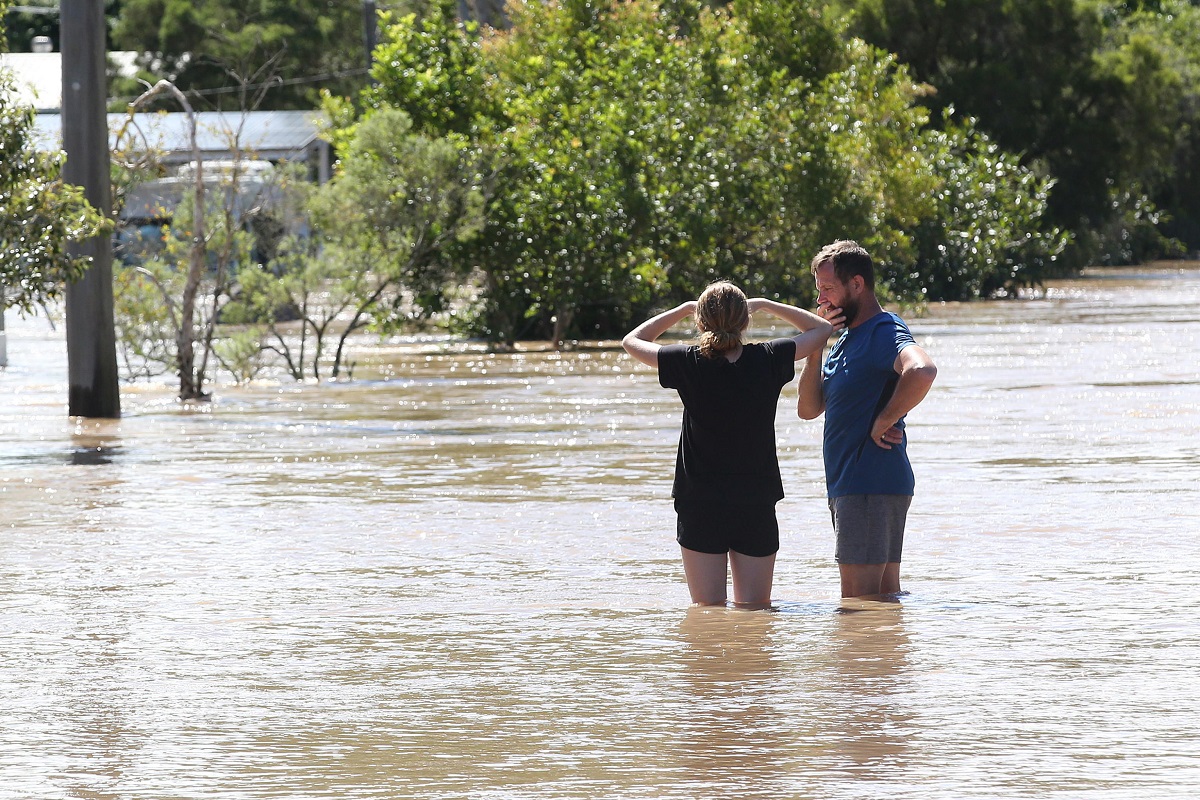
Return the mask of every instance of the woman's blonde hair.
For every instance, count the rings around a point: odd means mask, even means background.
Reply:
[[[708,358],[715,358],[735,349],[742,343],[742,334],[748,325],[749,319],[747,300],[741,289],[725,280],[711,283],[698,298],[695,314],[696,323],[700,333],[699,346],[701,354]]]

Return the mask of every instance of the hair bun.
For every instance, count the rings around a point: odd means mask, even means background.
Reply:
[[[724,354],[735,349],[741,342],[740,332],[728,331],[706,331],[700,335],[700,348],[703,355],[710,358]]]
[[[700,351],[705,357],[712,358],[735,349],[741,344],[742,334],[749,321],[747,302],[744,293],[736,286],[726,281],[718,281],[708,286],[697,301],[696,321],[700,332]]]

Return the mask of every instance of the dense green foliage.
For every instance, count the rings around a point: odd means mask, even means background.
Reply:
[[[746,0],[569,0],[508,2],[505,30],[461,22],[454,0],[407,0],[382,15],[370,86],[352,72],[363,63],[361,5],[323,2],[236,4],[223,0],[121,0],[114,43],[147,52],[142,65],[177,75],[180,86],[205,92],[277,76],[287,83],[266,93],[265,107],[309,105],[322,85],[340,160],[337,178],[310,199],[311,239],[288,241],[230,288],[240,314],[265,326],[229,345],[245,355],[262,335],[297,377],[338,370],[343,358],[323,352],[338,319],[383,330],[414,317],[443,314],[459,329],[507,344],[522,338],[566,339],[617,335],[648,310],[695,295],[710,279],[728,277],[759,293],[801,303],[812,299],[808,262],[815,250],[834,238],[858,238],[877,257],[883,289],[902,301],[1004,296],[1091,263],[1134,261],[1200,249],[1200,8],[1186,0]],[[300,354],[285,317],[296,317],[315,350]],[[202,102],[243,107],[255,97],[207,93]],[[344,75],[321,83],[307,79],[321,73]]]
[[[508,6],[513,29],[483,36],[455,19],[452,5],[444,3],[419,20],[412,16],[391,20],[377,54],[376,86],[365,95],[369,117],[395,106],[410,114],[419,133],[460,137],[498,172],[482,233],[447,255],[479,268],[484,298],[476,330],[495,340],[612,336],[653,305],[695,295],[710,279],[729,277],[765,294],[802,301],[812,292],[807,263],[817,248],[835,238],[857,237],[880,258],[885,286],[906,296],[965,297],[1035,283],[1055,261],[1064,237],[1042,225],[1045,184],[978,133],[932,136],[908,72],[885,54],[848,35],[820,3],[797,0],[742,1],[717,12],[687,0],[621,3],[568,0],[560,4],[514,3]],[[977,203],[1013,225],[981,224],[971,211]],[[938,275],[927,280],[920,259],[939,252]],[[953,236],[953,246],[939,250],[940,238]]]
[[[1161,211],[1155,231],[1181,241],[1188,252],[1200,251],[1200,3],[1164,0],[1155,3],[1142,3],[1146,8],[1123,19],[1115,37],[1118,42],[1126,41],[1143,49],[1150,48],[1161,54],[1162,70],[1169,75],[1175,91],[1165,97],[1158,95],[1166,104],[1158,108],[1145,104],[1153,125],[1173,124],[1172,146],[1150,168],[1146,183],[1150,198]],[[1130,252],[1130,259],[1157,256],[1156,250]]]
[[[80,187],[66,184],[61,179],[63,153],[39,153],[33,139],[34,114],[32,108],[18,105],[9,74],[0,69],[0,307],[14,306],[27,311],[60,295],[67,283],[81,276],[90,263],[87,259],[72,256],[67,250],[69,243],[108,231],[108,224],[104,217],[88,204]],[[8,6],[7,2],[0,2],[0,13]]]
[[[1200,206],[1194,187],[1200,85],[1196,80],[1200,54],[1200,17],[1187,2],[1111,3],[1098,0],[861,0],[839,4],[853,11],[854,31],[896,56],[933,89],[922,100],[938,120],[946,109],[976,120],[979,129],[1040,174],[1056,182],[1049,198],[1049,218],[1077,235],[1071,262],[1079,266],[1094,260],[1127,261],[1173,253],[1180,247],[1163,236],[1181,236],[1190,250],[1200,247]],[[1180,222],[1164,225],[1171,216]]]
[[[243,318],[260,323],[262,339],[293,377],[338,378],[346,366],[345,344],[350,335],[366,326],[382,333],[407,324],[415,316],[444,309],[448,288],[467,279],[446,255],[453,245],[475,237],[481,225],[487,185],[468,149],[451,140],[413,133],[408,115],[396,109],[384,109],[361,122],[343,156],[341,173],[305,200],[316,236],[285,238],[264,267],[248,266],[238,272],[239,298]]]
[[[113,46],[143,53],[139,63],[149,83],[165,77],[185,91],[201,90],[213,108],[244,109],[246,101],[240,90],[244,86],[258,87],[270,81],[277,84],[264,95],[262,108],[309,108],[317,103],[319,89],[347,93],[363,85],[366,56],[363,46],[363,4],[333,0],[261,0],[247,4],[225,0],[123,0],[112,34]],[[134,96],[141,92],[135,85],[115,87],[117,93]]]
[[[918,247],[913,272],[897,277],[894,287],[902,298],[919,294],[932,298],[966,298],[1004,296],[1015,287],[1028,285],[1062,271],[1051,259],[1063,250],[1068,240],[1058,229],[1045,229],[1042,222],[1047,210],[1050,183],[1018,165],[1018,159],[980,136],[974,128],[947,121],[942,130],[927,132],[925,148],[943,182],[935,192],[936,210],[912,231]]]

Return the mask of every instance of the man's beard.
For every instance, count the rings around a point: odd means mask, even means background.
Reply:
[[[845,318],[845,324],[847,328],[851,327],[857,320],[860,308],[860,303],[856,300],[847,298],[843,303],[841,309]]]

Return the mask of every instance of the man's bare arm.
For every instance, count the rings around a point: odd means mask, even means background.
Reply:
[[[927,395],[937,375],[936,365],[924,350],[918,346],[913,345],[903,349],[895,360],[894,369],[901,376],[890,400],[876,418],[871,431],[872,442],[886,449],[899,442],[899,430],[893,430],[899,419],[917,406]]]

